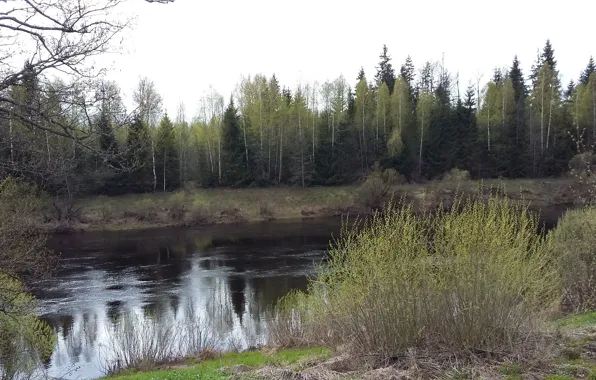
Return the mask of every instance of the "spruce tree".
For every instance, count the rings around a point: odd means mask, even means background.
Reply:
[[[156,168],[158,188],[163,191],[174,190],[180,186],[179,166],[176,140],[174,126],[166,113],[160,122],[157,141],[155,149],[156,161]]]
[[[415,69],[414,65],[410,56],[408,55],[404,64],[401,66],[400,71],[400,76],[407,82],[410,87],[413,87],[415,78]]]
[[[588,64],[585,70],[581,73],[579,81],[582,84],[587,86],[589,82],[589,79],[591,74],[596,72],[596,66],[593,57],[591,56],[589,60]]]
[[[110,124],[110,118],[107,109],[104,104],[101,110],[98,118],[97,127],[98,132],[100,136],[99,139],[100,150],[104,153],[109,156],[114,156],[117,152],[117,144],[115,136]],[[108,159],[112,159],[112,157],[107,157]]]
[[[395,75],[395,71],[391,63],[391,58],[388,54],[388,49],[386,45],[383,45],[383,50],[379,57],[380,59],[379,65],[377,67],[377,73],[375,77],[377,86],[381,86],[381,83],[385,83],[389,89],[390,94],[392,93],[394,88],[396,79]]]
[[[510,128],[507,135],[509,139],[507,152],[509,163],[507,176],[512,177],[524,177],[529,170],[527,164],[531,160],[528,156],[528,151],[529,127],[526,112],[526,108],[528,92],[517,55],[516,54],[508,74],[511,81],[514,93],[515,105],[515,109],[511,117],[512,119],[506,123]]]
[[[142,121],[140,117],[136,115],[133,120],[132,124],[128,128],[128,132],[125,149],[125,160],[128,174],[126,179],[128,190],[134,192],[143,192],[151,190],[152,186],[152,180],[149,165],[149,160],[151,152],[151,143],[147,126]]]
[[[359,82],[361,81],[361,80],[366,78],[365,73],[363,67],[361,67],[358,74],[356,79],[358,83]]]
[[[551,69],[556,72],[557,70],[557,62],[554,57],[554,50],[549,39],[547,39],[541,55],[541,64],[548,63]]]
[[[249,171],[246,159],[245,151],[240,123],[240,119],[232,98],[230,98],[230,102],[225,111],[223,119],[222,134],[222,162],[224,173],[223,184],[230,186],[237,186],[241,185],[248,180]],[[286,90],[284,88],[284,96]]]

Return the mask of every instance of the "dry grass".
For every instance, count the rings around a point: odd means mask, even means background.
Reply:
[[[77,217],[68,219],[68,223],[58,220],[53,216],[55,207],[49,199],[45,219],[40,217],[37,223],[40,228],[53,231],[92,230],[115,230],[173,226],[193,226],[197,225],[280,219],[294,219],[367,214],[370,210],[381,206],[391,199],[402,197],[411,202],[417,210],[435,209],[442,204],[450,204],[456,194],[477,194],[479,187],[486,196],[497,188],[504,188],[510,198],[522,200],[537,209],[558,205],[573,204],[574,194],[571,188],[574,184],[574,179],[538,180],[531,179],[509,180],[485,180],[481,182],[463,179],[458,175],[459,180],[433,181],[422,184],[408,184],[394,171],[385,171],[361,185],[334,187],[321,187],[305,188],[293,187],[238,189],[219,188],[215,189],[190,189],[169,193],[134,194],[112,197],[100,196],[77,200],[74,209],[78,211]]]
[[[328,188],[279,188],[257,189],[202,189],[163,193],[109,197],[97,197],[79,200],[77,205],[81,208],[85,223],[80,223],[75,227],[89,230],[94,229],[130,229],[165,226],[193,226],[205,224],[232,223],[254,221],[340,215],[348,209],[354,210],[355,201],[354,186]]]

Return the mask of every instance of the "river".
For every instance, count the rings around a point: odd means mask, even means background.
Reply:
[[[308,277],[314,274],[333,235],[337,236],[340,230],[340,219],[284,221],[213,226],[197,229],[161,229],[157,230],[84,233],[52,236],[49,247],[61,254],[58,269],[52,278],[36,285],[35,294],[39,299],[39,315],[54,328],[57,340],[53,353],[46,365],[48,376],[64,379],[88,379],[102,376],[106,361],[113,357],[113,335],[124,316],[134,315],[141,320],[150,320],[159,325],[177,323],[180,317],[190,315],[203,321],[208,321],[220,348],[244,348],[265,343],[267,311],[282,296],[294,289],[306,289]]]

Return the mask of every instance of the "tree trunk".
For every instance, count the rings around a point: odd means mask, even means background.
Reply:
[[[153,189],[154,193],[156,190],[157,182],[156,175],[156,169],[155,150],[155,143],[154,138],[152,135],[151,138],[152,162],[153,182]]]
[[[362,147],[363,151],[363,161],[364,165],[363,169],[367,167],[368,166],[367,155],[366,139],[365,134],[365,106],[363,101],[362,112],[362,139],[363,143]]]
[[[421,124],[420,142],[419,147],[419,155],[418,172],[419,176],[421,175],[422,161],[422,152],[423,146],[424,126],[424,118]]]
[[[488,151],[490,154],[491,147],[491,143],[490,145],[491,140],[490,125],[490,102],[487,103],[489,103],[487,107],[487,143]]]
[[[221,125],[219,125],[218,134],[218,180],[221,185],[222,175],[222,171],[221,152]]]
[[[262,107],[262,92],[260,88],[259,89],[259,119],[260,125],[259,129],[260,133],[260,153],[261,161],[262,163],[263,153],[263,128]]]
[[[540,129],[540,133],[541,155],[543,155],[544,151],[544,90],[545,82],[544,73],[542,77],[541,90],[541,114]]]
[[[214,166],[210,141],[210,139],[208,135],[206,139],[207,140],[208,154],[209,161],[210,165],[211,173],[215,172],[214,171]]]
[[[49,166],[51,159],[51,153],[50,149],[49,136],[48,131],[45,131],[46,144],[47,154],[47,162]]]
[[[332,139],[332,156],[334,153],[335,133],[335,121],[334,114],[332,114],[331,117],[331,121]]]
[[[549,148],[549,144],[551,131],[552,111],[554,100],[554,86],[552,86],[551,89],[551,98],[549,104],[549,113],[547,129],[546,150],[550,149]]]
[[[163,190],[165,193],[166,189],[166,154],[166,150],[164,147],[163,158]]]
[[[279,179],[278,180],[280,184],[282,179],[283,157],[283,128],[280,124],[280,160],[279,175]]]
[[[301,125],[301,118],[300,113],[298,113],[298,117],[299,135],[300,144],[301,158],[301,171],[302,185],[303,189],[305,187],[305,183],[304,156],[304,150],[303,135]]]
[[[247,141],[246,126],[246,117],[244,117],[243,134],[245,150],[245,154],[246,158],[247,168],[248,168],[249,157]]]
[[[15,167],[14,166],[14,153],[13,136],[13,132],[12,117],[10,117],[9,120],[9,132],[10,148],[11,166]]]

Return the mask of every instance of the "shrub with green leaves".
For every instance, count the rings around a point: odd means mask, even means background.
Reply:
[[[299,335],[298,341],[343,346],[356,353],[375,354],[385,358],[397,357],[411,347],[457,355],[476,353],[512,352],[521,341],[532,335],[541,318],[558,297],[559,276],[546,239],[537,233],[537,219],[520,205],[495,196],[487,201],[458,200],[451,211],[421,216],[415,214],[411,206],[390,206],[381,213],[377,213],[360,228],[345,228],[336,246],[330,249],[328,265],[321,269],[318,279],[312,282],[307,293],[295,293],[282,300],[279,312],[273,323],[273,344],[280,335],[290,342],[289,335]]]
[[[397,185],[405,183],[405,178],[399,173],[393,169],[376,169],[367,177],[365,182],[360,187],[358,190],[358,196],[362,204],[366,207],[376,209],[383,207],[390,199],[394,195],[392,188]]]
[[[563,305],[569,311],[596,311],[596,207],[590,206],[582,209],[567,211],[561,219],[557,227],[549,234],[552,241],[552,249],[558,260],[564,290]]]
[[[36,308],[36,301],[28,292],[23,280],[28,276],[38,279],[48,274],[55,259],[45,247],[45,237],[37,233],[33,224],[33,216],[41,206],[37,192],[34,188],[9,178],[0,182],[0,379],[15,379],[30,374],[50,355],[53,347],[53,330],[35,316]]]

